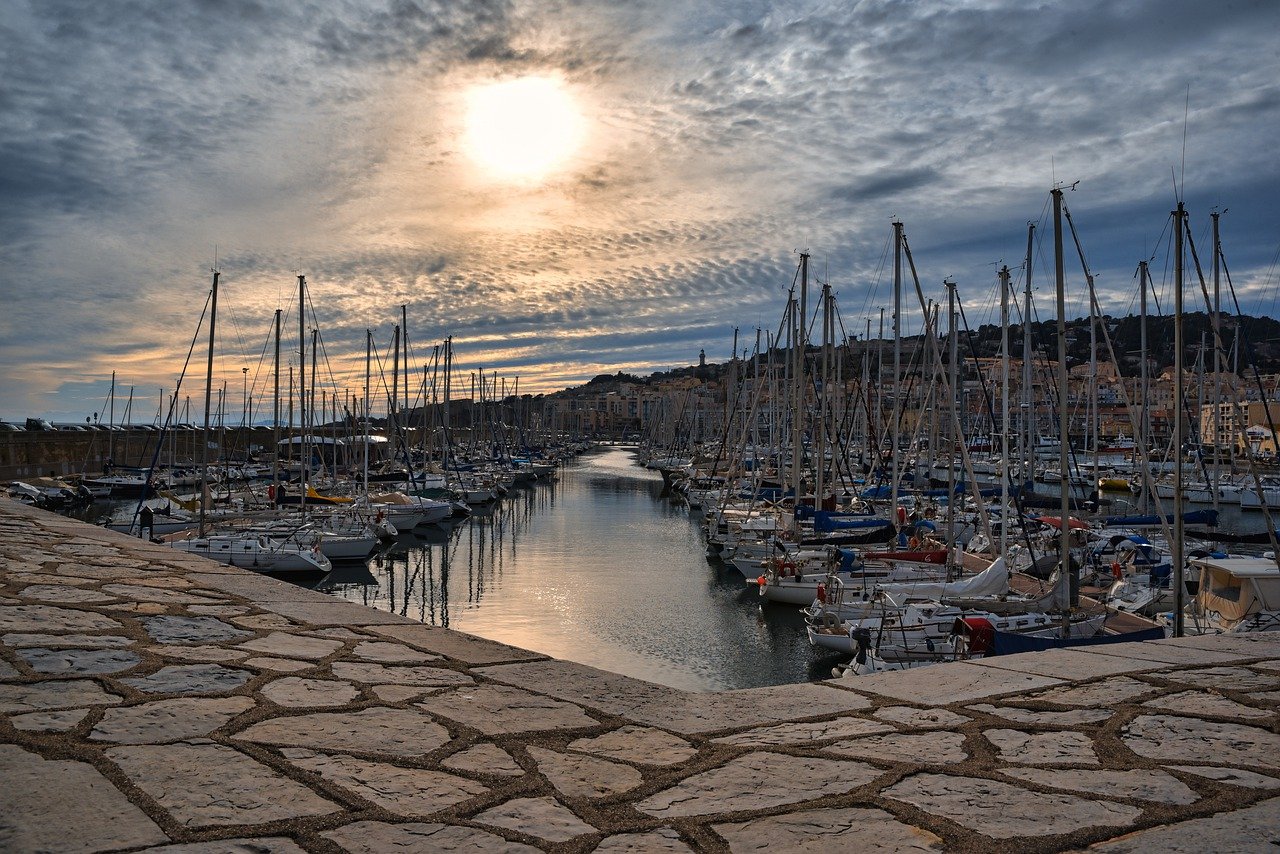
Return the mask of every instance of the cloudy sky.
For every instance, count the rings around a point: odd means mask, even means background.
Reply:
[[[280,3],[251,0],[13,0],[0,8],[0,419],[78,420],[103,409],[113,370],[121,399],[135,388],[134,421],[149,421],[177,381],[192,342],[200,335],[181,393],[202,413],[207,326],[198,329],[215,261],[221,271],[216,369],[238,411],[245,383],[268,390],[272,314],[284,308],[285,353],[297,361],[296,274],[307,275],[312,326],[325,341],[324,383],[344,391],[362,388],[366,328],[384,355],[405,304],[412,363],[420,371],[444,336],[453,335],[460,384],[479,367],[529,391],[550,391],[617,369],[640,373],[728,356],[735,325],[745,341],[776,327],[801,249],[811,251],[813,275],[836,289],[844,327],[856,334],[891,301],[890,222],[902,219],[928,296],[942,297],[944,277],[954,277],[971,324],[995,320],[997,264],[1021,267],[1028,221],[1040,224],[1034,271],[1040,317],[1053,315],[1048,191],[1056,182],[1078,185],[1066,197],[1109,312],[1136,311],[1135,265],[1149,258],[1164,311],[1172,309],[1168,215],[1182,189],[1206,261],[1210,211],[1221,210],[1225,255],[1246,312],[1276,314],[1280,111],[1280,5],[1266,0],[1133,0],[771,3],[628,0],[322,0]],[[1079,264],[1068,265],[1073,311],[1084,311]],[[903,324],[918,328],[919,309],[908,299]]]

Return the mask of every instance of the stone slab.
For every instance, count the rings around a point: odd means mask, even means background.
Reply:
[[[826,752],[848,757],[873,760],[924,765],[942,765],[964,762],[969,758],[964,746],[965,737],[962,733],[946,732],[925,732],[921,733],[896,733],[841,741],[822,748]]]
[[[402,644],[379,641],[365,641],[356,645],[352,651],[352,655],[363,660],[381,663],[402,664],[409,664],[440,660],[442,656],[424,652]]]
[[[1205,756],[1207,751],[1214,762],[1237,765],[1247,768],[1280,768],[1280,735],[1262,728],[1235,723],[1210,721],[1166,715],[1141,715],[1124,727],[1121,734],[1122,741],[1138,755],[1161,761],[1186,762],[1193,757]]]
[[[16,654],[34,671],[41,674],[60,675],[101,675],[118,673],[132,669],[140,663],[140,657],[132,651],[111,649],[82,649],[72,648],[55,650],[35,647],[19,649]]]
[[[1099,761],[1090,738],[1082,733],[1069,732],[1030,733],[1013,729],[990,729],[983,732],[985,737],[995,747],[1002,762],[1018,764],[1078,764],[1097,765]]]
[[[387,624],[402,624],[406,618],[353,603],[338,601],[325,597],[324,601],[292,601],[256,602],[260,607],[304,624],[315,626],[377,626]]]
[[[446,668],[426,665],[417,666],[387,665],[369,662],[336,661],[329,667],[335,677],[365,684],[381,684],[410,685],[428,687],[445,687],[474,684],[474,679],[464,673]]]
[[[1222,663],[1237,661],[1246,658],[1239,653],[1227,650],[1172,645],[1162,640],[1129,644],[1104,644],[1089,648],[1090,653],[1100,655],[1115,655],[1125,658],[1145,660],[1173,665],[1188,665]]]
[[[765,809],[809,800],[828,795],[847,793],[879,777],[882,771],[860,762],[831,760],[763,752],[745,754],[721,766],[692,776],[635,804],[637,810],[658,818],[671,818]]]
[[[135,784],[166,810],[175,821],[186,827],[230,825],[250,825],[337,812],[342,808],[232,748],[212,743],[112,747],[104,752]]]
[[[320,708],[346,705],[359,695],[359,691],[348,683],[335,680],[307,679],[295,677],[285,677],[266,684],[259,690],[262,695],[276,704],[291,708]]]
[[[1212,780],[1246,788],[1272,789],[1280,787],[1280,778],[1258,774],[1250,771],[1232,768],[1208,766],[1184,765],[1167,765],[1168,768]]]
[[[5,713],[74,708],[86,706],[113,705],[120,703],[123,698],[104,690],[95,682],[88,680],[59,680],[33,684],[0,685],[0,713]]]
[[[1154,685],[1125,676],[1119,676],[1090,684],[1065,686],[1031,694],[1017,699],[1041,701],[1068,706],[1093,707],[1125,702],[1146,695],[1153,694],[1161,690]]]
[[[95,590],[78,588],[61,584],[32,584],[20,590],[17,595],[22,599],[39,602],[71,604],[95,604],[115,601],[116,597],[110,596]]]
[[[86,632],[115,630],[121,628],[121,623],[112,618],[89,611],[76,610],[47,605],[33,605],[26,604],[0,606],[0,632]]]
[[[310,669],[315,666],[313,662],[262,656],[245,659],[242,663],[247,666],[257,669],[283,673],[292,673]]]
[[[0,813],[0,850],[18,852],[104,851],[167,842],[169,837],[93,767],[83,762],[64,760],[48,760],[13,745],[0,745],[0,791],[4,792],[4,803]]]
[[[1234,666],[1220,666],[1216,667],[1182,670],[1165,673],[1153,674],[1159,678],[1174,683],[1199,687],[1246,692],[1280,689],[1280,674],[1269,675],[1244,667]]]
[[[1228,717],[1248,719],[1269,718],[1273,716],[1271,712],[1250,707],[1213,693],[1200,690],[1195,690],[1160,696],[1144,702],[1143,706],[1154,710],[1190,716]]]
[[[220,839],[215,841],[176,844],[144,849],[138,854],[308,854],[305,850],[290,839],[283,837],[259,837],[253,838]]]
[[[985,657],[969,663],[977,666],[998,668],[1054,678],[1077,681],[1106,676],[1155,670],[1166,665],[1160,662],[1120,656],[1113,651],[1111,655],[1097,655],[1091,652],[1068,648],[1035,652]],[[1118,644],[1115,646],[1133,646],[1133,644]]]
[[[480,743],[452,755],[441,762],[441,767],[466,773],[507,777],[523,776],[525,772],[505,750],[491,743]]]
[[[875,694],[921,705],[943,706],[1063,684],[1065,679],[985,666],[967,662],[956,662],[909,670],[858,677],[853,684],[859,692]]]
[[[431,713],[469,726],[487,735],[507,734],[546,730],[569,729],[598,726],[599,722],[587,715],[576,705],[506,686],[480,685],[475,687],[454,690],[429,697],[416,706]]]
[[[123,679],[119,681],[143,692],[158,694],[187,694],[226,693],[237,689],[253,678],[253,673],[235,668],[229,668],[218,664],[206,663],[202,664],[165,666],[145,677]]]
[[[294,766],[316,774],[379,807],[401,816],[413,818],[423,818],[477,796],[487,794],[489,789],[480,783],[446,773],[427,769],[402,767],[390,763],[364,760],[349,756],[323,754],[306,749],[290,748],[282,751],[282,755]]]
[[[447,854],[539,854],[540,849],[511,841],[480,829],[433,823],[413,823],[393,824],[371,821],[361,821],[319,834],[352,854],[382,854],[386,852],[401,852],[411,854],[418,852],[441,852]]]
[[[598,832],[596,828],[578,818],[572,811],[550,798],[517,798],[485,811],[472,818],[475,822],[527,834],[551,842],[565,842],[583,835]]]
[[[213,616],[202,616],[192,617],[167,615],[142,618],[143,628],[152,639],[159,644],[174,645],[224,643],[252,637],[252,632],[238,628]]]
[[[158,646],[150,647],[148,651],[164,657],[186,661],[222,663],[239,661],[245,659],[249,653],[238,650],[217,646],[205,645],[195,646]]]
[[[912,729],[953,729],[971,721],[969,717],[944,709],[921,709],[908,706],[887,706],[876,711],[873,716]]]
[[[774,851],[796,852],[800,854],[828,854],[839,851],[870,851],[900,854],[945,850],[942,840],[931,832],[901,822],[884,810],[861,808],[835,808],[810,810],[754,819],[743,822],[712,825],[713,830],[728,843],[731,852]]]
[[[89,715],[89,709],[69,709],[60,711],[40,712],[33,712],[14,716],[9,719],[10,724],[16,729],[24,731],[39,732],[64,732],[74,728]]]
[[[1153,770],[1116,771],[1096,769],[1070,769],[1007,768],[1000,771],[1004,775],[1045,787],[1115,798],[1139,800],[1171,805],[1189,805],[1200,799],[1195,791],[1167,773]]]
[[[568,749],[644,765],[668,766],[681,763],[697,755],[697,749],[684,739],[658,729],[628,725],[600,736],[577,739],[568,745]]]
[[[394,756],[422,756],[449,742],[448,731],[425,715],[413,710],[376,707],[353,712],[326,713],[281,717],[255,724],[237,735],[235,739],[265,744]]]
[[[105,711],[102,718],[89,735],[90,739],[125,744],[156,744],[202,737],[223,726],[238,714],[254,707],[255,701],[247,696],[205,699],[185,698],[156,701],[135,706],[111,708]]]
[[[818,743],[856,735],[865,735],[893,731],[893,726],[882,722],[858,717],[845,717],[828,721],[787,723],[753,729],[713,739],[715,743],[752,746],[771,745],[797,745]]]
[[[590,756],[563,753],[529,745],[528,752],[537,764],[539,772],[561,793],[570,798],[599,798],[620,794],[635,788],[644,781],[639,771],[629,766]]]
[[[871,702],[859,694],[813,683],[707,694],[693,694],[570,662],[545,660],[534,662],[477,668],[476,672],[498,681],[542,692],[641,723],[685,734],[703,733],[758,724],[772,724],[782,720],[817,717],[868,708]]]
[[[593,854],[664,854],[692,854],[694,849],[680,839],[678,832],[673,829],[664,827],[645,833],[616,834],[605,839],[593,849]]]
[[[882,791],[882,796],[910,804],[932,816],[943,818],[994,839],[1043,838],[1095,827],[1122,827],[1132,824],[1142,811],[1132,806],[1095,801],[1064,794],[1046,794],[991,780],[931,773],[920,773],[908,777]]]
[[[1099,724],[1110,719],[1115,713],[1110,709],[1075,709],[1068,711],[1042,711],[1010,706],[1000,706],[989,704],[977,704],[967,708],[973,711],[991,715],[1022,724],[1044,726],[1086,726]]]
[[[317,660],[327,657],[344,646],[342,641],[298,635],[278,631],[240,644],[238,648],[266,654],[276,657],[311,660]]]
[[[1201,854],[1205,852],[1258,851],[1273,850],[1277,844],[1277,830],[1280,826],[1280,799],[1271,799],[1247,808],[1144,830],[1092,846],[1087,850],[1104,854],[1123,854],[1158,851],[1164,854]]]
[[[9,633],[0,638],[0,643],[11,648],[32,647],[46,647],[50,648],[69,647],[96,648],[123,648],[131,646],[134,642],[131,638],[118,635],[94,635],[82,634],[60,635],[41,633]]]
[[[541,654],[453,630],[412,623],[403,623],[395,625],[376,626],[371,629],[379,635],[401,641],[414,647],[471,665],[493,664],[544,658]]]

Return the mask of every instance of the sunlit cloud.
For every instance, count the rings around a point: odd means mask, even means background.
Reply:
[[[996,0],[978,3],[632,4],[343,0],[339,3],[97,6],[50,0],[9,4],[0,14],[8,62],[0,106],[0,361],[0,418],[45,414],[76,421],[101,407],[113,370],[122,388],[172,389],[199,331],[215,262],[222,271],[215,383],[269,389],[274,310],[283,309],[283,372],[298,361],[297,274],[308,277],[306,332],[318,327],[326,358],[321,380],[331,390],[362,390],[366,328],[386,356],[404,305],[414,370],[421,374],[438,344],[452,335],[458,371],[499,371],[533,394],[620,370],[636,373],[728,357],[733,328],[774,330],[802,249],[812,253],[812,274],[837,289],[846,330],[860,334],[889,302],[886,245],[892,217],[904,220],[927,296],[941,298],[943,277],[954,276],[973,322],[992,319],[996,264],[1021,265],[1028,221],[1037,221],[1036,282],[1047,287],[1047,189],[1080,181],[1068,198],[1107,311],[1132,306],[1136,261],[1150,257],[1162,300],[1169,292],[1166,225],[1178,182],[1199,229],[1218,206],[1234,281],[1246,310],[1275,312],[1275,192],[1280,189],[1271,143],[1280,127],[1280,61],[1271,42],[1280,22],[1274,3],[1086,2],[1061,9]],[[518,91],[496,116],[536,115],[490,133],[467,117],[477,93],[536,84],[564,97],[559,108]],[[1077,264],[1069,275],[1070,310],[1085,310]],[[203,397],[203,371],[190,369],[182,390]],[[919,328],[913,298],[903,326]]]

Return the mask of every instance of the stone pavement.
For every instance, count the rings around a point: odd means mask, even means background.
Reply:
[[[1189,639],[1030,654],[856,679],[715,694],[684,693],[400,618],[0,499],[0,851],[338,852],[407,851],[896,851],[1276,851],[1280,842],[1280,634]]]

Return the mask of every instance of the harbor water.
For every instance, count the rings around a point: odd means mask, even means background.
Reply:
[[[682,499],[666,494],[660,475],[637,465],[631,449],[606,446],[560,468],[558,480],[515,487],[494,507],[451,526],[405,535],[358,567],[336,567],[324,589],[356,602],[574,662],[686,690],[711,691],[802,682],[829,676],[834,659],[810,647],[797,607],[770,605],[763,611],[756,586],[746,584],[741,574],[708,556],[699,523]]]

